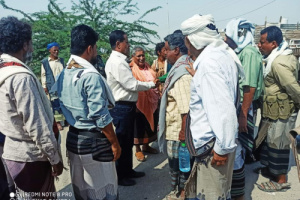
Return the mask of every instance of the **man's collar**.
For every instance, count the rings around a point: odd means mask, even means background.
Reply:
[[[117,51],[113,50],[112,49],[112,54],[122,58],[125,60],[126,60],[127,56]]]
[[[27,65],[17,58],[8,54],[4,53],[1,55],[1,59],[4,58],[2,59],[7,59],[21,64],[27,67]]]
[[[210,51],[208,50],[212,48],[213,47],[209,44],[208,46],[204,47],[204,48],[200,54],[198,56],[195,61],[193,65],[195,70],[197,69],[194,67],[197,67],[203,58],[204,56],[205,58],[206,51]]]
[[[27,65],[17,58],[8,54],[4,53],[0,56],[0,62],[14,62],[22,64],[25,68],[32,72],[31,70]]]
[[[59,59],[60,58],[54,59],[52,59],[49,55],[48,60],[49,61],[58,61]]]
[[[69,65],[69,64],[72,60],[73,59],[80,65],[85,68],[90,68],[95,69],[93,65],[85,59],[79,56],[73,55],[72,54],[69,60],[67,65]]]

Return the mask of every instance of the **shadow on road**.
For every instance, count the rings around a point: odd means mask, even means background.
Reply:
[[[167,160],[167,155],[161,153],[159,154],[147,154],[147,160],[138,164],[135,168],[136,171],[142,171],[146,173],[146,176],[141,178],[135,179],[138,185],[127,187],[119,186],[119,198],[123,200],[141,200],[145,199],[150,200],[159,200],[164,199],[166,195],[170,193],[170,187],[169,168]],[[156,143],[153,143],[152,147],[154,147],[157,149]],[[135,157],[132,159],[136,159]]]

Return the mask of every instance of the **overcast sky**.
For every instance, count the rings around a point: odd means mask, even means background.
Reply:
[[[139,11],[142,15],[146,11],[157,6],[161,6],[162,8],[155,12],[149,14],[145,19],[157,23],[158,26],[152,26],[151,28],[157,31],[162,40],[167,34],[172,32],[180,27],[181,22],[195,14],[211,14],[215,17],[216,24],[219,29],[224,29],[228,21],[233,18],[240,17],[245,18],[258,25],[263,25],[266,18],[268,22],[278,22],[280,17],[287,18],[289,24],[294,24],[300,21],[300,0],[134,0],[134,2],[138,2]],[[14,8],[20,9],[28,13],[47,10],[48,0],[5,0],[7,5]],[[71,0],[56,0],[64,7],[66,11],[70,11],[71,7]],[[21,16],[14,12],[5,10],[0,6],[0,18],[9,15]],[[119,19],[126,21],[131,21],[135,19],[140,15],[136,15],[131,17],[121,18]],[[102,0],[96,0],[96,2],[100,2]]]

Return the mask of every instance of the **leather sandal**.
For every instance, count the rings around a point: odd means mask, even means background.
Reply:
[[[135,155],[138,161],[142,162],[146,160],[146,159],[143,153],[141,152],[136,152]]]
[[[284,192],[288,190],[289,188],[290,190],[291,184],[289,183],[283,183],[279,184],[279,183],[272,181],[268,181],[270,182],[265,182],[260,184],[256,184],[259,189],[266,192]]]

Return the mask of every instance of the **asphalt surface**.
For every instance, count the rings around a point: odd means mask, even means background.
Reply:
[[[145,172],[147,176],[136,179],[137,185],[128,187],[119,186],[119,200],[163,200],[170,191],[169,185],[170,181],[167,158],[165,154],[159,153],[161,154],[146,154],[147,159],[143,162],[139,162],[133,157],[135,170]],[[245,200],[300,200],[300,184],[299,182],[295,164],[291,158],[291,169],[288,175],[288,182],[292,184],[291,189],[285,192],[279,192],[269,193],[259,190],[255,184],[267,181],[269,180],[253,172],[254,169],[260,166],[258,162],[246,166],[246,189]],[[63,174],[59,177],[59,181],[56,181],[56,188],[60,195],[59,199],[74,200],[73,192],[70,179],[70,171],[64,170]],[[61,132],[62,140],[61,147],[65,166],[68,168],[68,164],[66,156],[65,141],[68,128],[66,128]],[[151,143],[152,147],[157,148],[157,142]]]

